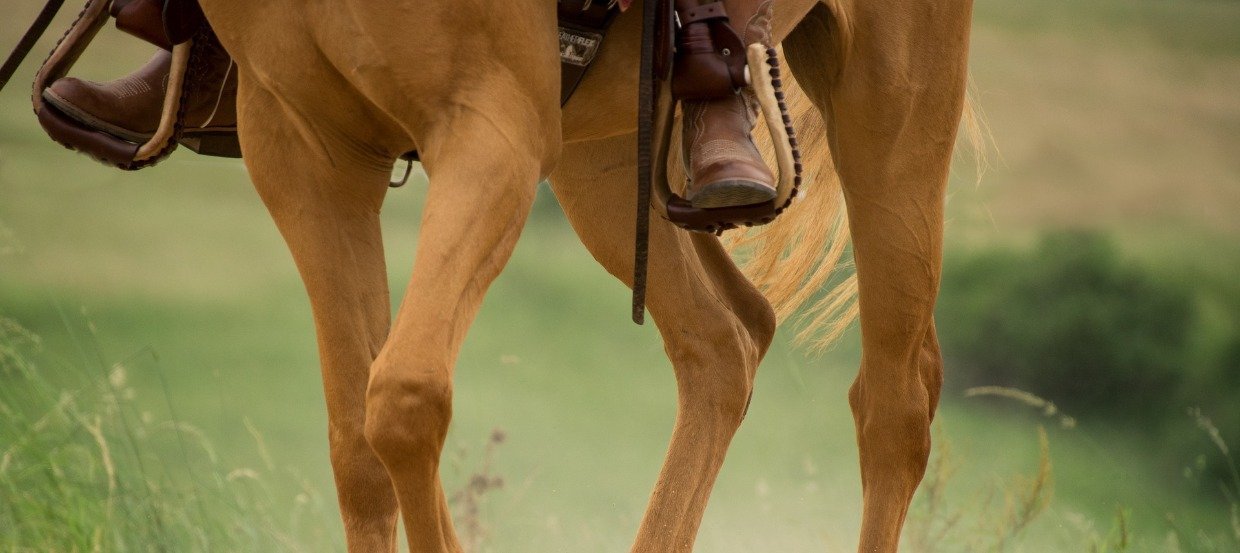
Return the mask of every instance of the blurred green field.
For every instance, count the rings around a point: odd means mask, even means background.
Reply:
[[[43,137],[20,89],[0,94],[0,253],[0,313],[44,337],[40,366],[52,381],[74,384],[97,350],[83,339],[94,331],[106,361],[124,361],[142,409],[200,427],[227,465],[299,475],[332,504],[323,404],[308,305],[289,255],[238,162],[180,153],[156,168],[126,175],[64,151]],[[1163,1],[979,0],[973,46],[974,91],[995,139],[990,168],[976,185],[967,152],[957,162],[949,204],[949,260],[987,246],[1027,244],[1048,228],[1105,228],[1133,256],[1193,282],[1234,282],[1240,253],[1240,4],[1223,0]],[[486,495],[481,519],[489,528],[488,551],[623,551],[631,544],[669,436],[676,401],[672,375],[655,330],[627,322],[628,291],[598,267],[576,240],[549,193],[543,193],[510,265],[493,287],[460,358],[444,479],[453,491],[466,484],[494,427],[508,437],[496,452],[495,469],[506,485]],[[1015,477],[1038,469],[1038,425],[1048,428],[1055,494],[1048,510],[1007,549],[1014,551],[1085,551],[1110,530],[1117,510],[1127,509],[1134,551],[1167,551],[1168,513],[1184,527],[1227,532],[1228,511],[1213,482],[1186,480],[1182,470],[1213,451],[1205,434],[1177,465],[1151,461],[1155,435],[1117,425],[1087,424],[1069,430],[1017,403],[946,396],[938,425],[961,467],[948,489],[953,505],[965,512],[961,531],[984,533],[995,508],[981,502],[988,489],[1012,490]],[[698,539],[698,551],[850,551],[859,526],[860,488],[851,418],[844,395],[860,356],[855,331],[822,358],[808,357],[781,337],[761,368],[751,410],[731,450]],[[383,223],[394,289],[408,279],[425,183],[417,178],[389,196]],[[143,59],[144,45],[112,32],[82,61],[83,73],[98,78],[117,75]],[[0,44],[11,44],[35,9],[34,0],[17,0],[0,28]],[[278,470],[268,470],[246,424],[259,430]],[[344,550],[338,527],[334,543],[308,544],[312,550]],[[298,490],[291,485],[274,495],[292,497]],[[35,64],[27,63],[18,78],[32,76]],[[1182,542],[1183,551],[1208,550]]]

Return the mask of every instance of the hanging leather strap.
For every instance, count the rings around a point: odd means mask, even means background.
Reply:
[[[664,4],[664,0],[643,0],[642,12],[643,16],[639,75],[638,106],[637,167],[638,173],[636,225],[632,308],[632,320],[639,325],[644,323],[649,244],[650,210],[652,187],[652,160],[655,90],[655,34],[659,5]]]
[[[0,68],[0,89],[1,91],[49,26],[63,4],[64,0],[48,0],[34,21]]]

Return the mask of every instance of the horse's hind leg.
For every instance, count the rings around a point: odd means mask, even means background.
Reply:
[[[932,318],[940,275],[946,179],[965,94],[967,46],[971,11],[970,0],[869,0],[836,3],[846,14],[831,14],[825,4],[814,9],[784,42],[786,56],[797,80],[827,117],[833,137],[833,151],[848,206],[859,285],[863,353],[860,372],[849,393],[860,450],[864,505],[860,552],[895,552],[910,500],[923,475],[930,449],[929,428],[938,400],[943,370]]]
[[[289,246],[309,294],[315,323],[328,412],[331,460],[350,552],[392,552],[396,545],[397,504],[393,487],[384,469],[364,438],[364,407],[369,368],[387,336],[390,308],[378,213],[387,187],[388,168],[381,159],[367,165],[341,154],[333,163],[304,141],[296,129],[301,122],[290,119],[269,93],[247,86],[252,79],[243,79],[241,92],[241,137],[261,137],[243,141],[245,157],[253,182]],[[343,154],[347,146],[340,145],[335,153]]]
[[[707,501],[731,440],[746,411],[758,364],[774,336],[775,318],[766,300],[739,272],[714,236],[688,234],[657,218],[652,221],[648,307],[664,339],[666,351],[674,366],[678,391],[678,412],[668,453],[632,551],[645,553],[691,551]],[[635,204],[635,145],[631,135],[602,141],[566,147],[558,170],[551,176],[555,193],[583,243],[607,270],[629,285],[633,274],[633,211]]]

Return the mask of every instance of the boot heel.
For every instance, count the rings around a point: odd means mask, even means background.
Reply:
[[[237,135],[233,133],[197,133],[183,135],[179,143],[199,154],[218,157],[241,158],[242,156]]]

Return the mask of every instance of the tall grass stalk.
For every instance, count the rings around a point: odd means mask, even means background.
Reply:
[[[955,479],[961,463],[953,454],[950,441],[941,429],[936,430],[936,453],[931,460],[905,528],[905,550],[915,553],[999,553],[1017,549],[1026,530],[1046,512],[1053,495],[1053,470],[1047,433],[1038,425],[1039,455],[1037,470],[1030,476],[1018,476],[985,488],[964,501],[953,498],[950,492],[958,483]]]
[[[1226,504],[1228,527],[1225,531],[1209,531],[1199,528],[1186,528],[1173,515],[1168,515],[1168,522],[1170,529],[1167,540],[1168,546],[1174,546],[1174,551],[1198,553],[1216,553],[1240,551],[1240,471],[1231,450],[1222,433],[1210,418],[1199,408],[1189,408],[1187,413],[1206,436],[1222,458],[1225,474],[1218,479],[1218,488]],[[1204,464],[1204,457],[1199,460]]]
[[[975,491],[971,497],[962,497],[954,491],[963,484],[955,479],[962,464],[954,455],[951,442],[941,428],[936,428],[935,448],[905,529],[905,550],[917,553],[997,553],[1026,550],[1024,537],[1031,526],[1049,511],[1053,494],[1053,466],[1050,460],[1049,437],[1040,423],[1037,427],[1039,444],[1039,463],[1033,476],[1018,476]],[[1230,447],[1213,421],[1199,409],[1193,408],[1187,412],[1221,457],[1224,474],[1219,477],[1218,488],[1224,501],[1226,529],[1208,528],[1182,522],[1172,513],[1167,514],[1168,529],[1160,543],[1139,540],[1133,533],[1131,511],[1120,505],[1108,531],[1100,534],[1092,520],[1072,511],[1057,513],[1065,542],[1073,544],[1071,549],[1093,553],[1123,553],[1131,551],[1155,551],[1171,553],[1233,553],[1240,550],[1240,473]],[[980,387],[966,390],[965,397],[998,397],[1038,410],[1042,417],[1055,421],[1065,429],[1076,428],[1076,419],[1064,414],[1050,401],[1019,389],[998,387]],[[1197,459],[1197,470],[1186,469],[1186,475],[1201,474],[1208,462],[1204,456]]]
[[[280,471],[264,452],[265,468],[226,467],[200,431],[175,417],[173,403],[163,386],[169,417],[159,417],[143,409],[129,380],[132,359],[110,364],[91,331],[77,338],[81,362],[58,363],[42,351],[41,339],[12,320],[0,317],[0,454],[0,552],[57,551],[172,551],[322,551],[338,541],[329,531],[338,524],[328,515],[320,494],[288,473]],[[64,390],[64,374],[74,374],[81,384]]]
[[[449,496],[448,501],[453,513],[456,527],[465,552],[470,553],[481,553],[490,535],[490,528],[485,519],[483,510],[487,499],[492,493],[503,488],[505,480],[495,471],[494,464],[497,449],[506,441],[506,434],[503,430],[494,429],[484,447],[479,465],[472,470],[463,486]],[[459,469],[464,466],[468,452],[462,447],[449,465]]]

